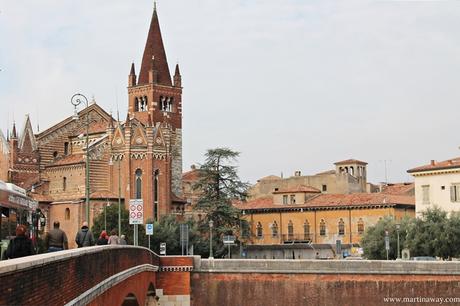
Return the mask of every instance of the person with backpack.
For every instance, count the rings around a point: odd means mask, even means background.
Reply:
[[[78,248],[83,247],[92,246],[95,244],[95,240],[92,232],[89,229],[88,224],[85,220],[82,225],[81,229],[78,232],[76,236],[75,241],[77,244]]]
[[[35,252],[32,241],[29,237],[26,236],[26,231],[27,229],[25,225],[18,225],[16,229],[16,238],[11,239],[5,252],[5,258],[12,259],[31,255],[35,255]]]

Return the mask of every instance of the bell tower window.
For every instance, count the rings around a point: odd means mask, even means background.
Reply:
[[[142,171],[141,169],[137,169],[135,172],[135,177],[136,195],[136,199],[141,199],[142,197]]]

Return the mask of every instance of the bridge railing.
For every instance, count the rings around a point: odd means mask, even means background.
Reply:
[[[134,267],[147,264],[159,267],[160,259],[158,255],[146,248],[129,246],[95,246],[19,258],[0,262],[0,305],[63,305],[111,276]]]

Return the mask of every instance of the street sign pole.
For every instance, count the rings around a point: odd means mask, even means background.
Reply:
[[[385,241],[386,257],[388,261],[389,259],[389,251],[390,247],[389,240],[389,235],[388,231],[385,231]]]

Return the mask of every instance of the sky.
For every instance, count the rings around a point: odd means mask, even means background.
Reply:
[[[200,164],[207,149],[224,146],[241,152],[238,165],[241,179],[251,182],[268,175],[292,176],[296,170],[309,174],[332,169],[336,161],[353,158],[368,162],[368,181],[375,183],[385,181],[385,167],[389,182],[412,181],[407,169],[429,163],[430,159],[443,160],[459,156],[460,96],[460,1],[413,1],[245,0],[158,0],[157,5],[162,33],[171,72],[178,61],[181,68],[183,91],[183,166],[185,171],[193,164]],[[72,114],[71,96],[77,91],[94,98],[107,111],[120,109],[120,117],[125,119],[128,102],[126,88],[131,61],[139,67],[153,8],[153,1],[99,0],[0,0],[0,128],[5,135],[14,120],[21,130],[25,114],[30,114],[34,129],[43,130]]]

